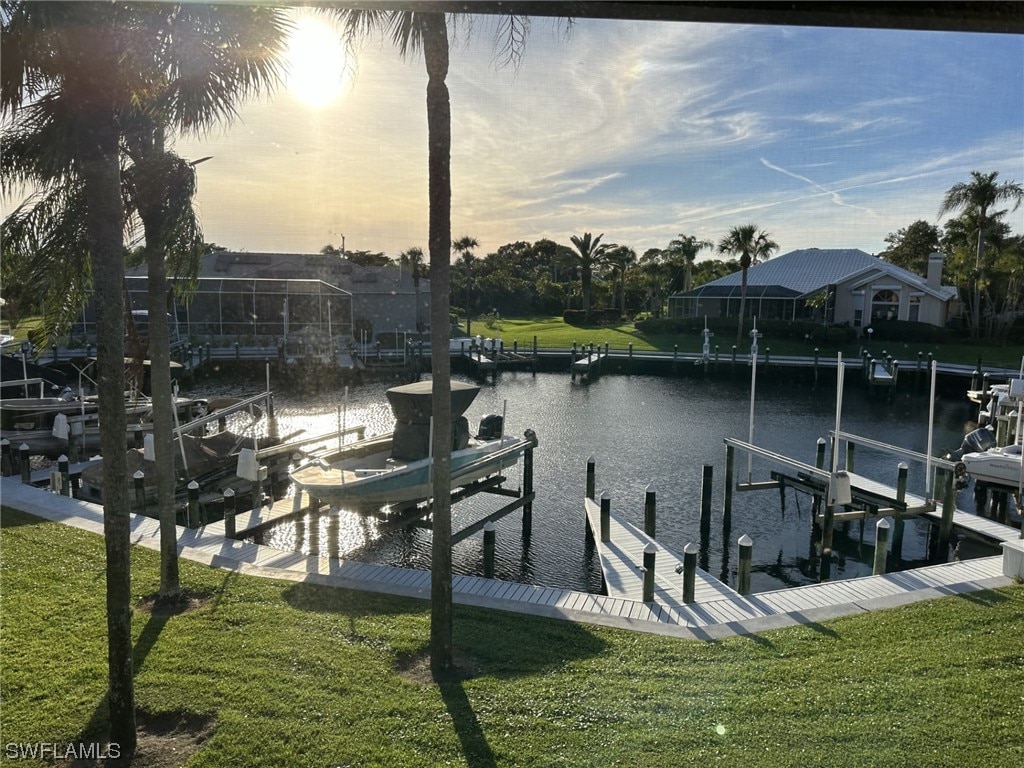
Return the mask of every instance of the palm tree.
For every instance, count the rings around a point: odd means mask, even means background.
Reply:
[[[399,256],[399,262],[402,267],[410,270],[411,276],[414,284],[415,298],[415,307],[416,327],[417,333],[422,332],[420,297],[420,281],[422,276],[422,272],[424,255],[422,249],[418,247],[413,247],[402,252]]]
[[[595,238],[588,232],[581,236],[574,235],[569,238],[576,248],[576,253],[572,253],[574,264],[579,267],[583,306],[585,321],[589,321],[591,309],[590,305],[593,270],[603,263],[605,254],[610,246],[600,243],[603,233]]]
[[[737,346],[742,339],[743,327],[747,289],[747,275],[749,267],[771,256],[772,252],[778,249],[778,246],[764,230],[759,231],[756,225],[748,224],[735,227],[720,241],[717,247],[718,252],[739,257],[741,272],[741,292],[737,336]]]
[[[1003,201],[1012,202],[1014,212],[1024,201],[1024,188],[1019,184],[1012,181],[997,183],[998,171],[984,174],[977,171],[971,171],[971,182],[954,184],[946,193],[939,211],[939,216],[955,211],[970,213],[977,226],[977,239],[974,284],[974,299],[972,309],[971,326],[972,336],[977,338],[980,332],[980,289],[984,270],[983,258],[985,247],[985,231],[989,218],[991,208]]]
[[[611,268],[613,277],[617,277],[619,292],[619,301],[620,316],[624,317],[626,312],[625,287],[625,275],[631,266],[637,262],[637,255],[635,251],[627,246],[615,245],[610,245],[605,254],[605,264]]]
[[[43,226],[42,213],[53,212],[57,232],[69,233],[76,213],[83,222],[90,269],[80,272],[91,277],[97,309],[98,386],[104,478],[104,526],[106,553],[110,739],[121,745],[123,755],[131,755],[136,743],[132,660],[129,513],[123,436],[127,425],[121,394],[124,390],[123,209],[119,141],[133,131],[136,149],[148,147],[130,178],[141,218],[162,267],[167,247],[184,237],[193,241],[178,211],[158,211],[169,200],[179,206],[182,198],[165,186],[183,167],[163,151],[163,125],[196,131],[233,112],[233,99],[249,94],[262,72],[273,71],[274,44],[252,37],[253,27],[244,25],[232,36],[229,22],[246,17],[277,18],[275,11],[188,6],[4,2],[2,20],[4,54],[0,93],[3,116],[13,124],[4,157],[5,185],[24,181],[42,189],[38,201],[47,205],[33,223]],[[150,272],[150,287],[158,312],[151,312],[151,322],[164,321],[163,348],[167,350],[164,282]],[[228,50],[244,43],[249,60],[238,64]],[[152,327],[155,354],[160,355],[160,329]],[[165,404],[170,402],[169,364],[152,366],[168,371]],[[155,410],[167,412],[164,434],[170,436],[170,407]],[[283,48],[283,34],[278,34],[278,51]],[[55,245],[68,247],[66,238]]]
[[[697,239],[694,235],[679,234],[677,238],[671,241],[666,251],[666,255],[670,263],[682,262],[684,276],[682,291],[687,292],[692,289],[692,273],[696,258],[701,250],[713,248],[714,244],[709,241]]]
[[[478,240],[469,236],[465,236],[452,242],[452,250],[461,255],[466,275],[466,331],[467,335],[471,335],[471,314],[470,309],[472,276],[472,267],[475,257],[473,253],[473,249],[479,246]]]
[[[434,459],[433,478],[431,577],[431,669],[435,679],[449,675],[453,667],[452,626],[452,550],[450,480],[451,428],[451,379],[449,354],[441,354],[450,344],[449,304],[451,236],[451,187],[450,176],[451,124],[450,101],[446,81],[449,63],[448,33],[444,14],[392,11],[337,9],[333,11],[343,25],[347,36],[353,39],[378,29],[387,32],[403,57],[422,48],[427,74],[426,112],[428,135],[428,197],[429,201],[428,242],[431,280],[432,420],[439,428],[434,429],[431,449]]]

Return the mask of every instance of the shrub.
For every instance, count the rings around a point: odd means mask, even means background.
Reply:
[[[869,338],[879,341],[891,341],[929,343],[944,343],[952,340],[954,332],[946,328],[919,322],[892,320],[874,321],[870,327],[872,331]]]

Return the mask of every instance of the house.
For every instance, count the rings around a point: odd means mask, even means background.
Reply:
[[[811,320],[862,328],[881,320],[914,321],[943,326],[960,312],[957,288],[941,284],[944,257],[936,252],[929,257],[927,275],[920,276],[858,249],[811,249],[793,251],[750,267],[747,274],[747,315],[765,319]],[[708,316],[713,317],[738,316],[741,290],[741,271],[669,298],[669,316],[677,318]]]
[[[409,271],[394,267],[365,267],[334,254],[266,253],[219,251],[205,255],[200,264],[199,279],[189,304],[177,308],[176,318],[183,336],[198,340],[223,339],[264,340],[302,334],[318,337],[350,337],[357,341],[373,341],[380,332],[414,333],[429,322],[430,281],[423,279],[417,287]],[[129,295],[133,308],[146,308],[146,270],[144,266],[125,272]]]

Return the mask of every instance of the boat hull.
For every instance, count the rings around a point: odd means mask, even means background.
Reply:
[[[377,439],[374,452],[333,462],[311,462],[299,467],[290,474],[296,487],[315,497],[341,506],[370,507],[405,504],[428,499],[433,492],[429,458],[402,464],[389,463],[390,441]],[[500,472],[516,464],[523,450],[515,451],[513,447],[522,442],[513,437],[507,436],[494,440],[476,442],[451,454],[451,488],[455,489]]]
[[[968,453],[961,457],[968,474],[974,477],[976,481],[1006,486],[1017,487],[1021,481],[1022,462],[1020,453],[1012,453],[1006,452],[1002,449],[995,449],[979,453]]]

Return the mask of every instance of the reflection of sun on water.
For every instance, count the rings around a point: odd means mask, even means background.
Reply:
[[[341,97],[346,84],[346,52],[339,31],[329,24],[314,16],[303,15],[297,18],[290,37],[287,55],[287,87],[297,98],[309,107],[324,108]]]

